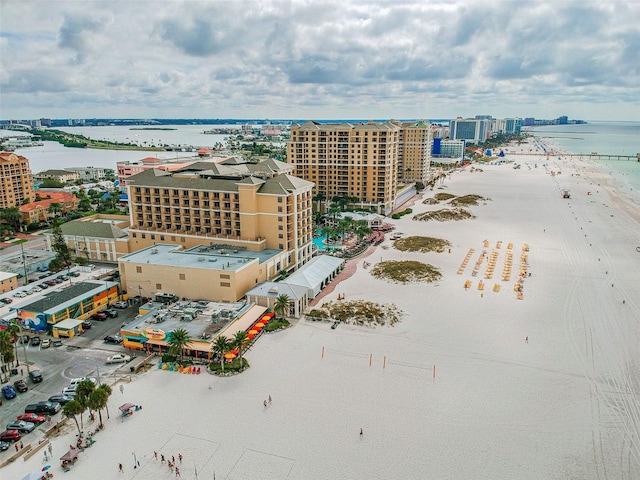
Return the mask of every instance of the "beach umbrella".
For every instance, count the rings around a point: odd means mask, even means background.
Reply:
[[[42,471],[46,471],[52,467],[49,465],[47,465],[43,467],[42,470]]]
[[[135,404],[130,403],[126,403],[122,405],[118,408],[122,411],[125,411],[135,407]]]

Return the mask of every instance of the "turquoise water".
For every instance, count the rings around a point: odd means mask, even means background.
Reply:
[[[605,154],[634,156],[640,152],[640,122],[602,122],[594,121],[586,124],[576,125],[560,125],[528,128],[524,131],[532,134],[546,144],[567,152],[588,154],[594,152]],[[640,162],[633,160],[624,161],[618,160],[599,160],[596,162],[605,167],[605,170],[612,174],[621,185],[624,192],[630,195],[636,202],[640,204]]]
[[[315,237],[313,240],[314,245],[316,246],[319,251],[335,250],[339,250],[343,247],[335,246],[329,246],[324,243],[328,237],[325,235],[320,237]]]

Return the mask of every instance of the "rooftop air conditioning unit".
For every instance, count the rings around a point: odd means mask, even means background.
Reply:
[[[158,249],[154,248],[152,249],[151,249],[150,253],[153,254],[158,254]]]

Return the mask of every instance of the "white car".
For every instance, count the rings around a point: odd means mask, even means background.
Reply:
[[[17,298],[25,298],[27,295],[28,294],[22,291],[19,291],[13,294],[13,296]]]
[[[40,347],[41,349],[48,348],[51,346],[51,340],[47,338],[41,341]]]
[[[125,363],[129,362],[132,358],[128,355],[122,354],[116,354],[109,357],[108,357],[106,362],[107,364],[120,363]]]

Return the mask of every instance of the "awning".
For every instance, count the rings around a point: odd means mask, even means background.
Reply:
[[[257,320],[266,312],[267,308],[259,305],[254,305],[241,317],[235,321],[224,330],[221,334],[228,338],[233,338],[238,331],[246,330]]]
[[[125,403],[119,407],[119,410],[124,411],[128,410],[135,407],[136,405],[132,403]]]
[[[136,336],[128,335],[124,335],[124,339],[125,338],[128,340],[135,341],[143,344],[148,342],[148,340],[146,337],[142,336]]]
[[[202,352],[210,352],[211,350],[211,346],[212,344],[208,342],[191,341],[187,343],[187,344],[184,348],[188,350],[194,350]]]
[[[165,340],[148,339],[146,343],[147,344],[162,346],[168,346],[168,344]]]

